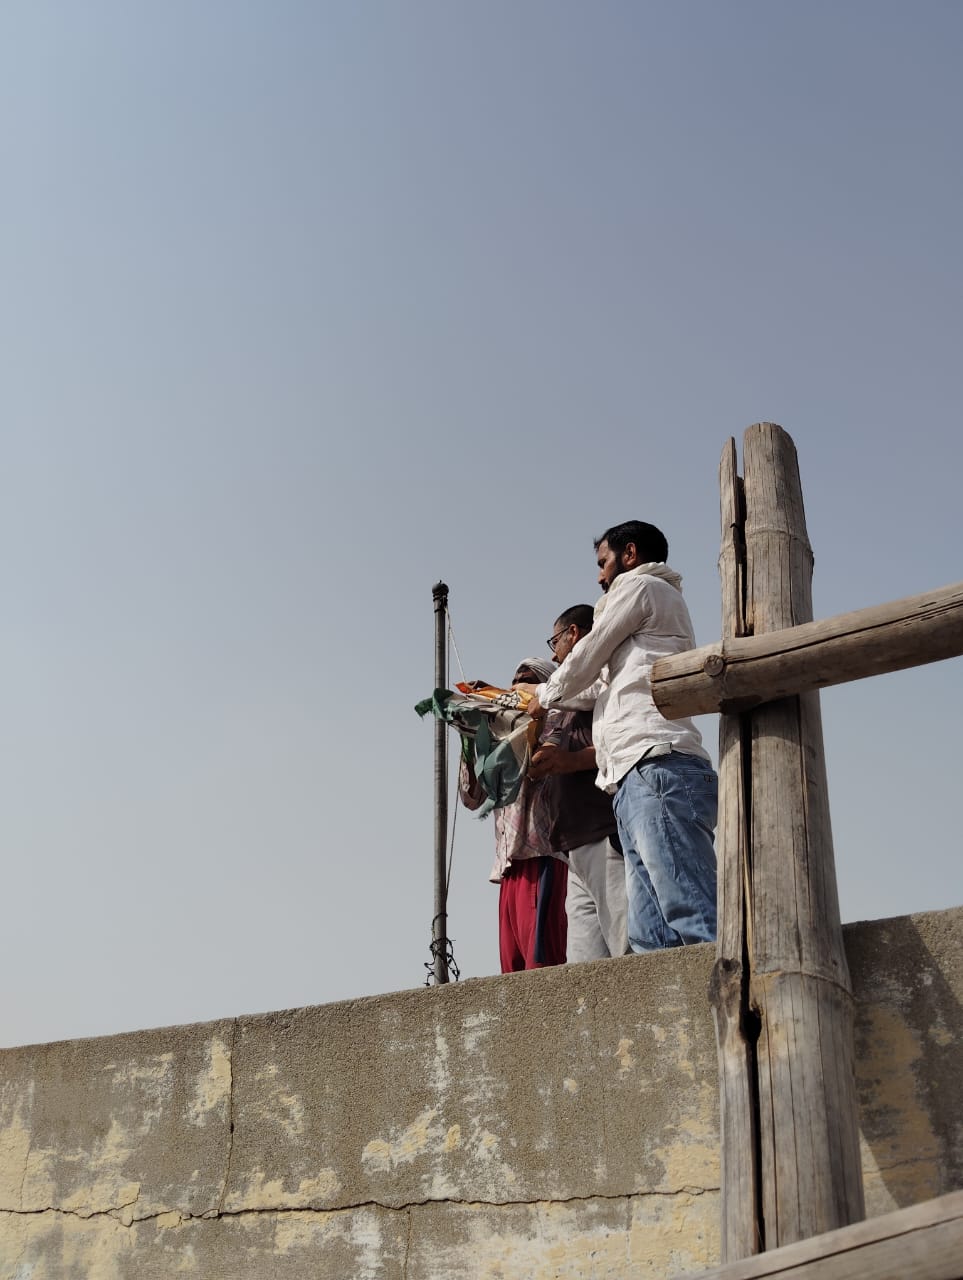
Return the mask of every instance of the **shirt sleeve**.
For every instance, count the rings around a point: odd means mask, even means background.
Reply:
[[[572,700],[583,694],[600,679],[602,671],[618,647],[628,638],[643,627],[650,613],[643,579],[623,575],[613,585],[605,608],[588,634],[581,639],[546,683],[538,686],[537,694],[540,705],[546,708],[576,705]]]
[[[598,697],[606,686],[607,681],[601,677],[579,693],[560,699],[551,706],[553,710],[575,711],[592,710]],[[547,684],[541,684],[536,687],[536,695],[542,707],[549,705],[542,701],[542,694],[547,688]]]
[[[544,727],[538,741],[538,745],[548,744],[565,749],[568,745],[571,732],[572,714],[559,709],[552,709],[545,718]]]

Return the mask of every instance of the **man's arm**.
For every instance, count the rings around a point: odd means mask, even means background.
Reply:
[[[606,686],[606,681],[600,677],[585,689],[568,699],[561,700],[552,706],[553,711],[567,711],[592,710],[598,697]],[[526,714],[537,720],[545,715],[545,710],[538,701],[537,690],[545,686],[525,683],[516,683],[512,687],[529,695],[531,700],[525,707]]]
[[[601,672],[617,648],[628,638],[643,627],[649,613],[642,579],[622,575],[612,586],[606,606],[588,634],[581,639],[546,683],[537,687],[537,701],[542,708],[549,708],[570,700],[580,694],[600,678]]]
[[[586,688],[553,704],[553,708],[565,711],[573,711],[592,710],[599,695],[605,687],[605,681],[599,678]],[[531,686],[532,691],[536,690],[539,686]]]
[[[472,762],[467,756],[463,754],[460,762],[458,782],[459,796],[465,807],[472,811],[477,810],[486,798],[483,790],[475,774]]]

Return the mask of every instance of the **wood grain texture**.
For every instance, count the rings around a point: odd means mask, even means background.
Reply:
[[[757,1253],[761,1245],[758,1216],[758,1150],[752,1038],[747,1031],[749,969],[746,932],[746,904],[748,873],[748,827],[746,809],[745,726],[740,716],[723,715],[719,727],[719,816],[716,841],[719,869],[717,958],[709,986],[719,1057],[722,1196],[722,1258],[727,1261]],[[722,539],[719,563],[722,586],[722,637],[740,637],[744,630],[744,592],[743,493],[737,470],[735,440],[727,441],[720,464],[720,500]]]
[[[956,583],[905,599],[759,635],[730,637],[724,630],[722,642],[659,660],[652,669],[653,698],[663,715],[670,719],[715,712],[735,713],[748,711],[761,703],[841,683],[963,655],[963,583]]]
[[[750,1002],[762,1023],[757,1055],[759,1079],[760,1147],[764,1239],[768,1249],[852,1223],[864,1215],[855,1094],[852,999],[840,923],[818,694],[810,693],[765,704],[751,714],[751,904],[748,921],[752,939]],[[756,635],[812,621],[811,585],[812,555],[808,540],[796,452],[789,436],[773,423],[751,426],[744,437],[747,577],[746,619]]]
[[[963,1191],[957,1191],[930,1201],[824,1234],[760,1255],[700,1273],[696,1280],[767,1280],[768,1276],[786,1280],[961,1280],[963,1276]]]

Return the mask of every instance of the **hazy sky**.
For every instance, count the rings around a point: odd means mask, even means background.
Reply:
[[[448,581],[456,640],[469,675],[505,682],[522,656],[540,652],[561,609],[597,597],[592,538],[613,522],[639,516],[665,528],[702,644],[719,635],[717,464],[725,440],[756,420],[778,420],[797,441],[815,560],[817,618],[961,579],[963,6],[957,3],[427,2],[7,0],[0,9],[2,459],[4,892],[2,1044],[57,1039],[342,999],[421,984],[432,915],[432,730],[411,709],[433,686],[432,582]],[[959,802],[963,664],[959,659],[822,694],[843,918],[884,916],[963,903]],[[497,971],[496,888],[487,883],[494,829],[461,811],[456,830],[449,924],[464,977]]]

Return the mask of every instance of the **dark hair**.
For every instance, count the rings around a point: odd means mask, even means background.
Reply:
[[[663,533],[654,525],[636,520],[630,520],[607,529],[594,543],[596,551],[603,541],[607,543],[609,549],[619,555],[623,553],[629,544],[634,544],[640,562],[666,562],[668,558],[668,543]]]
[[[574,625],[583,633],[589,632],[592,628],[594,617],[594,610],[592,606],[585,604],[578,604],[565,610],[556,620],[555,625],[564,629]]]

